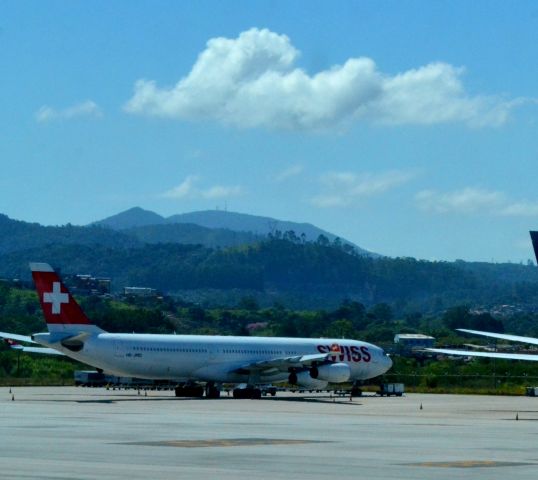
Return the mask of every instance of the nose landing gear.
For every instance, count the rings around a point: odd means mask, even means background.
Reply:
[[[352,397],[358,397],[362,396],[362,390],[359,383],[355,382],[356,383],[353,383],[350,393]]]

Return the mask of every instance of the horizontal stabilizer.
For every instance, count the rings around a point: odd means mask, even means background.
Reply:
[[[57,350],[51,348],[43,347],[28,347],[19,345],[15,345],[11,348],[27,353],[34,353],[41,354],[54,355],[65,356],[63,353]]]
[[[59,351],[52,348],[44,347],[35,347],[22,345],[17,342],[28,342],[34,344],[38,343],[32,340],[31,337],[16,334],[12,334],[5,332],[0,332],[0,338],[3,338],[8,345],[11,349],[28,353],[36,353],[54,355],[65,355]]]
[[[0,332],[0,338],[14,340],[20,342],[35,343],[30,336],[27,336],[5,332]]]

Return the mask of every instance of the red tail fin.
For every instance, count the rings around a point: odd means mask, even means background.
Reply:
[[[63,284],[58,275],[49,264],[43,263],[30,263],[33,279],[38,293],[39,299],[45,318],[50,330],[51,325],[91,325],[92,323],[86,316],[80,307]]]

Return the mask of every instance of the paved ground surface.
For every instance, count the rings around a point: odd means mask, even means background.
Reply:
[[[226,397],[220,400],[176,399],[171,392],[149,392],[147,397],[133,392],[64,387],[14,388],[11,395],[7,387],[0,389],[0,477],[12,479],[184,479],[199,478],[222,479],[334,479],[357,478],[386,479],[535,479],[538,471],[538,398],[434,395],[409,395],[402,398],[362,397],[352,401],[321,395],[280,394],[276,397],[259,400],[236,400]]]

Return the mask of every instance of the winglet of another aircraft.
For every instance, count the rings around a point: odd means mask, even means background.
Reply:
[[[537,263],[538,265],[538,231],[529,231],[530,234],[533,247]]]

